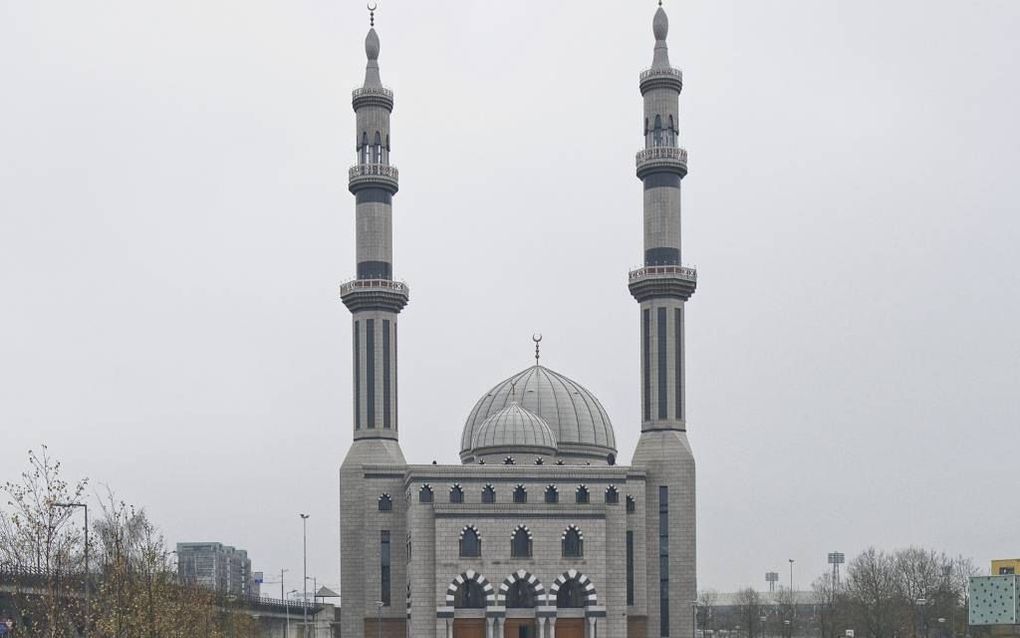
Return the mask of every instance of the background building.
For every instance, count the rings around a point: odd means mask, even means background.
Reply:
[[[241,550],[218,543],[178,543],[176,547],[178,558],[178,576],[181,582],[200,585],[218,592],[240,596],[258,595],[258,589],[255,585],[250,561],[245,550]]]
[[[992,561],[990,574],[997,575],[1020,574],[1020,559],[998,559]]]

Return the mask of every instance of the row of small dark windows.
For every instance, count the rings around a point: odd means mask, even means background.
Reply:
[[[482,557],[482,543],[480,534],[474,527],[469,526],[462,530],[459,542],[459,555],[463,558]],[[524,526],[519,526],[514,532],[511,538],[511,558],[532,558],[533,546],[533,540],[530,531]],[[561,538],[561,552],[563,558],[578,558],[583,557],[583,534],[574,526],[569,526]]]
[[[521,579],[514,582],[508,589],[505,595],[505,608],[535,608],[539,603],[533,587],[527,580]],[[458,588],[454,601],[454,607],[458,609],[484,609],[486,605],[486,595],[480,584],[474,580],[467,580]],[[561,609],[566,608],[584,608],[587,602],[587,592],[578,579],[574,578],[567,581],[560,586],[556,596],[556,606]]]
[[[496,495],[495,488],[489,484],[482,489],[481,500],[482,504],[492,504],[496,502]],[[575,503],[580,504],[590,504],[590,494],[588,488],[583,485],[578,487],[575,493]],[[544,500],[546,504],[555,504],[559,502],[559,491],[554,485],[550,485],[545,489]],[[458,485],[454,485],[451,489],[449,495],[449,502],[456,504],[464,503],[464,490]],[[434,495],[431,486],[425,484],[419,491],[419,503],[434,503]],[[523,485],[518,485],[515,489],[513,495],[513,502],[519,504],[528,503],[527,490]],[[605,503],[614,505],[619,503],[619,493],[615,486],[609,486],[605,492]],[[378,498],[378,511],[392,511],[393,504],[392,499],[388,494],[384,494]],[[636,503],[632,496],[626,496],[626,512],[631,513],[636,512]]]

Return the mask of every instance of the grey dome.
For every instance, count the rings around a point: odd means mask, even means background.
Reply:
[[[518,373],[495,386],[478,401],[468,417],[462,435],[461,455],[464,459],[470,456],[478,432],[489,418],[515,403],[525,410],[541,418],[547,424],[553,435],[558,454],[599,461],[605,461],[616,452],[614,431],[608,414],[594,395],[582,386],[562,375],[540,365],[535,365]]]
[[[479,427],[475,429],[470,450],[476,454],[487,449],[514,449],[543,452],[549,454],[555,454],[557,444],[555,436],[545,420],[520,406],[517,402],[512,402],[509,406],[496,412],[484,420]]]

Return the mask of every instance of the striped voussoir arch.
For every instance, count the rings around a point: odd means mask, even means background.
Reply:
[[[598,604],[597,599],[597,593],[595,588],[588,577],[574,569],[570,569],[557,577],[550,589],[550,596],[555,597],[558,593],[559,589],[567,582],[571,580],[576,580],[584,589],[586,597],[586,606],[595,606]]]
[[[474,581],[480,585],[486,596],[486,606],[496,606],[496,594],[494,588],[484,576],[472,570],[468,570],[455,577],[448,587],[446,595],[446,602],[447,606],[453,607],[455,602],[456,593],[466,581]]]
[[[544,586],[535,576],[523,569],[508,575],[499,588],[498,602],[501,606],[506,604],[506,595],[510,588],[517,582],[522,580],[527,582],[535,595],[536,600],[541,601],[545,592]],[[524,525],[519,527],[527,529]]]

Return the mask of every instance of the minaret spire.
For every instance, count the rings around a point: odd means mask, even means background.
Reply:
[[[364,85],[353,92],[352,102],[357,122],[356,154],[358,162],[349,170],[349,189],[356,199],[356,278],[342,285],[341,298],[353,315],[354,333],[354,439],[369,438],[397,439],[397,316],[409,299],[407,285],[392,280],[392,200],[398,189],[398,170],[390,164],[390,118],[394,103],[392,91],[382,86],[379,71],[380,40],[374,28],[375,4],[369,4],[370,28],[365,40],[367,63]]]
[[[647,561],[647,576],[649,636],[683,636],[693,633],[689,603],[696,599],[695,492],[695,465],[687,435],[684,346],[685,330],[685,305],[696,289],[696,271],[681,264],[681,182],[687,174],[687,152],[679,146],[679,97],[682,90],[682,72],[670,64],[667,42],[670,21],[660,3],[651,22],[655,40],[652,66],[640,74],[640,89],[644,103],[644,148],[636,156],[636,175],[643,183],[644,266],[629,273],[629,290],[640,305],[641,397],[641,433],[633,463],[646,469],[646,522],[648,551],[659,559]]]

